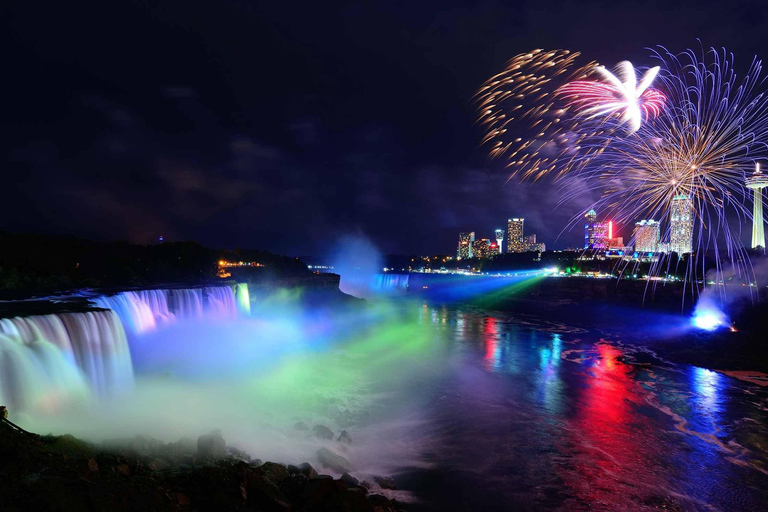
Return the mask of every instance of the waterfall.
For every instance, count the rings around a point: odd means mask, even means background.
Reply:
[[[237,303],[239,311],[244,314],[249,315],[251,311],[251,306],[248,286],[247,283],[239,283],[235,285],[233,290]]]
[[[91,395],[104,396],[132,387],[134,376],[129,344],[135,337],[181,319],[209,317],[226,319],[236,317],[239,311],[250,311],[247,284],[236,285],[237,299],[231,286],[213,286],[185,289],[165,289],[128,291],[92,298],[92,302],[102,310],[73,313],[62,313],[0,319],[0,403],[20,410],[36,408],[53,408],[69,399]]]
[[[233,290],[230,286],[209,286],[201,288],[144,290],[140,291],[127,291],[109,296],[102,296],[92,300],[97,306],[115,311],[118,315],[129,335],[138,334],[155,329],[164,324],[183,318],[198,318],[208,315],[218,318],[232,318],[237,315],[238,307]],[[247,296],[247,284],[243,284],[245,292]]]
[[[29,407],[55,407],[64,400],[93,393],[103,396],[131,387],[133,383],[133,373],[126,335],[119,318],[113,311],[94,311],[82,313],[68,313],[0,319],[0,401],[21,409]]]
[[[389,273],[385,274],[377,274],[373,276],[373,288],[380,291],[387,292],[405,291],[409,284],[409,274],[400,274]]]

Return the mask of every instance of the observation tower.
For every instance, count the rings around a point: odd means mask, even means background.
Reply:
[[[746,187],[754,190],[753,213],[752,248],[760,247],[765,248],[764,222],[763,218],[762,195],[762,189],[768,186],[768,175],[763,175],[760,170],[760,165],[758,162],[753,176],[746,179]]]

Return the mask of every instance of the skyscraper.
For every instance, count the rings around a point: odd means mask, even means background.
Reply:
[[[746,183],[747,188],[753,189],[754,193],[753,202],[753,219],[752,240],[751,247],[754,248],[760,247],[765,248],[764,224],[762,202],[763,188],[768,187],[768,176],[762,174],[760,170],[760,164],[757,162],[755,171],[752,177],[747,178]]]
[[[495,232],[495,236],[497,247],[497,252],[500,254],[502,251],[502,244],[504,236],[504,231],[501,229],[496,229]]]
[[[524,218],[513,218],[508,220],[507,235],[507,253],[516,253],[525,252],[526,250],[523,238],[523,234]]]
[[[635,249],[637,252],[650,253],[654,253],[659,252],[660,230],[660,223],[653,220],[642,220],[635,224],[634,236],[635,242]]]
[[[472,245],[475,240],[475,232],[471,232],[467,233],[459,233],[459,240],[457,252],[457,259],[467,259],[472,257],[473,251]]]
[[[473,257],[480,258],[486,258],[490,256],[490,239],[481,239],[473,242],[472,245],[473,253]]]
[[[590,209],[585,216],[586,220],[585,226],[584,245],[584,249],[607,249],[609,240],[612,236],[612,221],[602,222],[596,220],[597,216],[595,210]]]
[[[670,222],[670,252],[675,252],[680,255],[692,252],[693,236],[693,202],[687,195],[678,195],[671,201]]]

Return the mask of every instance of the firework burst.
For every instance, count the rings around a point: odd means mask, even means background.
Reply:
[[[577,121],[569,115],[567,105],[558,106],[562,101],[555,92],[565,84],[590,77],[598,65],[594,62],[578,65],[579,53],[566,50],[545,51],[538,49],[527,53],[518,55],[509,61],[505,70],[488,80],[475,96],[478,108],[478,122],[486,131],[481,143],[491,145],[489,153],[492,158],[505,158],[513,176],[519,174],[525,179],[538,179],[557,169],[559,173],[566,173],[581,155],[581,144],[590,132],[579,131]]]
[[[635,69],[629,61],[623,61],[617,65],[616,75],[602,66],[596,67],[597,73],[602,76],[603,81],[578,80],[567,83],[556,92],[565,98],[569,107],[573,108],[577,114],[585,116],[589,119],[609,115],[619,114],[620,124],[628,123],[630,134],[638,130],[644,120],[658,116],[663,108],[665,99],[663,93],[649,87],[660,70],[659,66],[648,69],[638,85]]]
[[[733,55],[713,50],[699,54],[691,50],[676,55],[660,47],[652,53],[661,65],[657,79],[658,87],[666,95],[666,106],[653,118],[648,120],[632,135],[613,138],[609,144],[599,142],[600,147],[609,147],[591,165],[580,168],[570,176],[603,193],[597,207],[629,225],[640,219],[656,218],[666,225],[667,238],[674,237],[672,218],[677,201],[684,200],[690,204],[691,216],[690,240],[685,242],[695,254],[689,260],[691,278],[696,275],[694,266],[706,250],[711,250],[716,261],[721,261],[720,247],[724,247],[728,259],[735,264],[748,261],[739,240],[741,225],[751,219],[750,200],[745,188],[745,177],[759,159],[768,157],[768,98],[758,88],[763,83],[761,61],[754,59],[743,78],[738,77],[733,66]]]

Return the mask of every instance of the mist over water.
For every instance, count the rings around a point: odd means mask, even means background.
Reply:
[[[424,322],[422,308],[384,303],[341,308],[321,317],[303,309],[298,301],[301,291],[281,291],[259,303],[252,314],[212,311],[208,314],[170,315],[171,319],[151,325],[142,307],[126,308],[125,313],[145,320],[128,328],[134,383],[103,401],[89,395],[61,402],[54,410],[39,408],[13,411],[13,421],[33,431],[58,434],[69,433],[95,442],[142,435],[170,442],[220,429],[228,444],[261,459],[295,464],[307,461],[320,468],[315,452],[324,445],[346,456],[359,476],[385,474],[399,467],[423,465],[419,455],[426,443],[415,434],[426,421],[420,408],[425,395],[417,390],[441,373],[443,353],[438,339]],[[335,439],[343,429],[349,431],[354,443],[342,448],[339,442],[316,439],[311,432],[294,427],[300,421],[310,428],[322,424],[333,430]],[[163,301],[145,294],[167,317]]]

